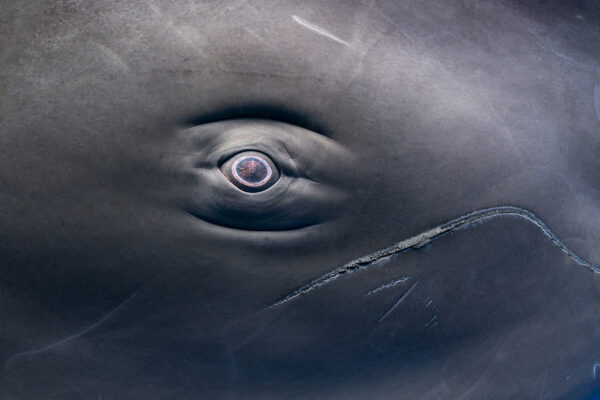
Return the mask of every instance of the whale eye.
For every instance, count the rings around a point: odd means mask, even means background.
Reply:
[[[278,181],[280,176],[279,171],[270,157],[260,152],[248,151],[244,151],[231,157],[220,166],[221,171],[233,185],[246,192],[258,192],[266,190]]]
[[[347,191],[355,182],[352,154],[337,142],[318,133],[284,122],[259,119],[231,119],[198,125],[184,130],[181,150],[173,153],[179,158],[181,153],[190,155],[182,158],[186,177],[192,178],[182,186],[181,193],[185,193],[183,208],[194,217],[215,225],[249,231],[278,231],[299,229],[333,220],[352,203],[346,201]]]

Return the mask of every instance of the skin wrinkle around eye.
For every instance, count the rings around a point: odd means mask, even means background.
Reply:
[[[184,130],[181,135],[187,156],[182,157],[185,173],[192,178],[193,185],[181,189],[185,194],[183,209],[195,217],[209,223],[229,228],[251,231],[276,231],[297,229],[323,223],[336,217],[344,210],[347,196],[344,188],[352,181],[351,154],[343,147],[330,139],[311,131],[282,122],[256,119],[238,119],[205,124]],[[223,163],[242,152],[259,152],[270,158],[280,172],[279,179],[263,191],[247,192],[233,185],[220,168]]]

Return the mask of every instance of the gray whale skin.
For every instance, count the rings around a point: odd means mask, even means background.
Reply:
[[[0,398],[8,400],[67,399],[574,399],[589,400],[600,397],[600,150],[600,8],[596,1],[255,1],[6,1],[1,5],[0,288]],[[258,183],[244,191],[244,179],[271,179],[266,190]],[[239,165],[240,153],[256,157]],[[259,162],[261,170],[243,170]]]

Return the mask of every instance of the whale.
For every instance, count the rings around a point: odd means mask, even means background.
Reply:
[[[0,5],[0,86],[0,398],[9,400],[142,399],[506,399],[591,400],[600,398],[600,63],[600,8],[595,1],[326,0],[314,1],[219,0],[14,1]]]

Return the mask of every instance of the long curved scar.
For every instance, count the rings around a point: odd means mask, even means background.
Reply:
[[[478,210],[460,217],[384,248],[378,250],[364,256],[354,259],[300,287],[266,308],[273,308],[279,306],[304,294],[327,284],[345,275],[367,269],[375,265],[377,261],[385,257],[404,253],[424,246],[450,232],[468,227],[479,222],[485,222],[498,217],[513,216],[522,218],[536,226],[553,244],[557,246],[576,263],[596,273],[600,273],[600,267],[584,260],[567,247],[548,227],[543,221],[530,211],[514,206],[499,206]]]

